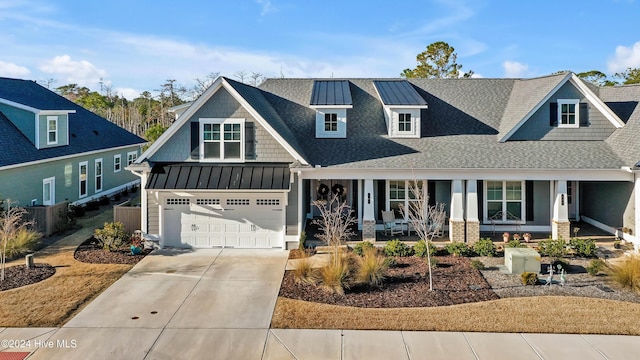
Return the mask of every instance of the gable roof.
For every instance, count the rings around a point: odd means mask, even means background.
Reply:
[[[48,111],[52,110],[69,111],[69,145],[43,149],[38,150],[15,126],[6,116],[0,112],[0,144],[11,144],[11,146],[4,146],[0,154],[0,167],[10,166],[50,159],[109,149],[142,144],[147,141],[123,129],[112,123],[32,81],[6,78],[0,77],[0,99],[5,99],[32,109]]]
[[[609,144],[613,149],[625,162],[625,166],[634,167],[640,160],[640,99],[640,85],[637,84],[633,85],[627,85],[603,87],[599,89],[599,94],[603,101],[626,123],[624,127],[616,129],[605,142]]]
[[[221,88],[225,88],[264,128],[273,137],[299,162],[307,165],[307,158],[304,154],[303,148],[276,111],[273,108],[270,102],[266,100],[263,93],[257,88],[223,77],[218,77],[210,87],[185,111],[178,118],[135,162],[140,163],[146,159],[148,159],[160,149],[195,113],[199,109]]]

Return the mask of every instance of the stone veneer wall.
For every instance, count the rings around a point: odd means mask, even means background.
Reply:
[[[558,239],[563,239],[567,240],[571,238],[570,226],[570,222],[560,222],[552,221],[552,230],[554,230],[553,228],[557,229]]]
[[[375,242],[376,240],[376,224],[374,220],[363,220],[362,229],[363,242],[364,241]]]
[[[471,221],[467,220],[466,223],[466,227],[467,233],[466,240],[468,244],[468,245],[472,245],[476,243],[478,241],[480,237],[480,225],[479,221]]]
[[[465,242],[465,221],[449,220],[450,224],[450,240],[453,242]]]

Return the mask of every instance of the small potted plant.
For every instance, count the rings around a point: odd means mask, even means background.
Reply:
[[[513,239],[519,241],[520,241],[521,237],[520,234],[517,233],[513,235]]]
[[[503,241],[504,243],[508,243],[509,241],[510,234],[508,232],[504,232],[506,233],[503,233]]]
[[[529,233],[524,233],[523,236],[524,240],[526,243],[530,242],[531,238],[531,234]]]

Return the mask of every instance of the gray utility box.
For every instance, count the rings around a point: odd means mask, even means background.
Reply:
[[[505,248],[505,266],[510,274],[520,274],[524,272],[528,272],[539,273],[541,270],[541,258],[539,253],[533,249],[529,248]]]

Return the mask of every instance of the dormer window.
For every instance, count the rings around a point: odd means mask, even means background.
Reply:
[[[558,127],[575,128],[579,127],[580,122],[579,119],[579,110],[578,112],[579,100],[577,99],[558,99]]]
[[[398,116],[398,132],[411,132],[412,130],[412,123],[411,114],[409,113],[399,113]]]
[[[200,131],[201,135],[200,152],[200,158],[204,160],[238,160],[244,158],[243,135],[244,119],[200,119]]]
[[[324,131],[327,132],[334,132],[338,131],[338,118],[337,113],[325,113],[324,116]]]
[[[54,145],[58,143],[58,117],[56,116],[47,116],[47,145]]]
[[[347,134],[347,109],[352,108],[352,101],[349,83],[347,80],[315,80],[310,101],[310,107],[316,110],[316,138],[346,138]]]
[[[419,138],[421,135],[421,109],[427,109],[427,103],[410,83],[405,80],[384,80],[380,81],[374,81],[375,88],[383,107],[389,137],[400,137]]]

